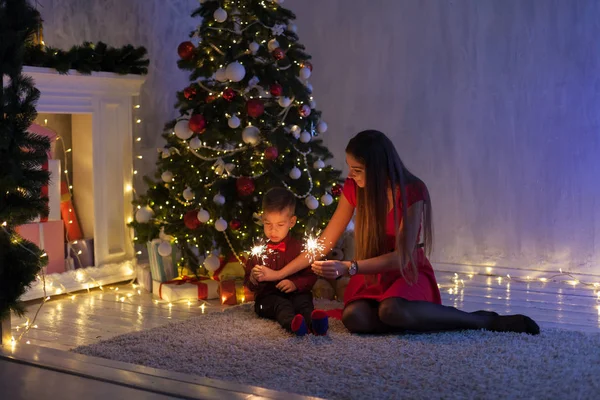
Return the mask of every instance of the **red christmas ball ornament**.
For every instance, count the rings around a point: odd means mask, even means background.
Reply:
[[[229,226],[231,230],[236,231],[240,229],[242,225],[242,222],[238,219],[233,219],[229,222]]]
[[[280,84],[276,83],[270,86],[270,91],[272,95],[278,97],[282,95],[283,93],[283,88]]]
[[[236,183],[236,187],[237,191],[240,196],[248,196],[252,194],[254,192],[255,188],[254,180],[252,178],[248,177],[241,177],[237,179]]]
[[[188,100],[191,100],[196,96],[197,92],[196,88],[195,88],[191,86],[186,88],[185,88],[183,93],[185,98]]]
[[[206,121],[203,115],[199,114],[194,114],[189,120],[188,127],[189,125],[190,131],[191,130],[196,133],[202,133],[205,131],[206,127]]]
[[[223,91],[222,96],[224,99],[231,102],[235,97],[236,94],[234,90],[230,88],[228,88]]]
[[[331,192],[336,197],[341,195],[343,190],[343,186],[338,184],[334,184],[332,187]]]
[[[249,99],[246,105],[247,113],[250,117],[257,118],[261,116],[264,112],[264,103],[259,99]]]
[[[198,210],[193,210],[186,212],[183,219],[185,225],[188,229],[193,230],[199,227],[202,223],[197,219]]]
[[[192,58],[194,53],[195,47],[192,42],[188,41],[185,41],[180,44],[177,49],[178,54],[181,59],[188,60]]]
[[[301,65],[302,69],[304,67],[308,68],[311,72],[313,71],[313,67],[311,63],[307,61],[308,62],[303,62]]]
[[[305,104],[299,107],[299,114],[303,117],[307,117],[310,115],[311,111],[311,107]]]
[[[285,52],[280,48],[276,48],[272,53],[273,57],[277,60],[282,60],[284,57],[285,59]]]
[[[206,98],[206,103],[211,103],[216,100],[216,96],[214,95],[208,95]]]
[[[265,149],[264,154],[265,158],[269,160],[275,160],[278,156],[278,149],[275,147],[272,146]]]

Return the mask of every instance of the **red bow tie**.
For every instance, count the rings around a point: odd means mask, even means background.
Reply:
[[[268,249],[274,251],[285,252],[286,250],[286,245],[284,241],[277,243],[268,243],[267,246]]]

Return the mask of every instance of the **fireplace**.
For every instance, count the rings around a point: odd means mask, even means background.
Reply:
[[[36,124],[57,130],[63,140],[56,147],[64,146],[70,154],[66,158],[66,172],[63,164],[61,177],[67,178],[73,194],[73,202],[84,239],[93,239],[93,265],[75,269],[66,267],[63,273],[48,273],[45,277],[45,289],[41,278],[35,281],[21,300],[29,300],[96,287],[134,278],[135,269],[135,254],[130,229],[127,224],[132,215],[132,187],[133,173],[132,139],[134,96],[138,96],[144,77],[133,75],[123,76],[111,73],[95,73],[86,76],[71,70],[68,75],[62,75],[51,69],[44,68],[24,67],[24,73],[32,77],[41,93],[37,106],[39,115]]]

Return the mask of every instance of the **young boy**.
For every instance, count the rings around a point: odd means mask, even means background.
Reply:
[[[328,321],[326,313],[320,310],[314,310],[313,298],[311,290],[316,281],[317,277],[309,267],[279,282],[257,282],[255,267],[262,264],[262,260],[253,257],[248,260],[246,267],[246,284],[255,294],[255,311],[259,317],[276,320],[286,330],[300,336],[307,334],[310,330],[317,335],[326,335],[328,327]],[[280,270],[302,252],[302,243],[291,236],[289,232],[295,224],[297,219],[295,215],[296,199],[286,188],[276,187],[269,190],[263,197],[263,210],[262,219],[265,236],[269,239],[264,264],[274,270]]]

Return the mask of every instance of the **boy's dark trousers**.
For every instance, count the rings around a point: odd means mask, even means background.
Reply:
[[[308,291],[299,293],[295,292],[290,293],[274,292],[261,296],[255,300],[255,311],[259,317],[275,320],[287,331],[292,332],[291,325],[293,319],[297,314],[301,314],[304,318],[309,329],[311,326],[311,314],[314,309],[312,292]]]

